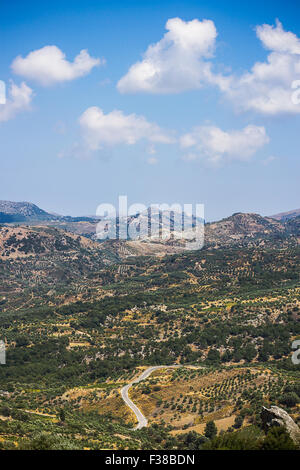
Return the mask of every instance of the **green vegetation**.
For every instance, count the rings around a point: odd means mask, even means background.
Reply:
[[[200,251],[156,258],[132,257],[120,263],[117,256],[105,246],[98,250],[84,245],[75,237],[61,239],[59,233],[36,228],[33,236],[21,242],[9,236],[4,250],[16,249],[27,257],[1,257],[0,262],[0,337],[7,343],[7,364],[0,367],[0,448],[97,449],[243,449],[294,448],[283,430],[270,430],[266,437],[262,431],[259,415],[262,406],[275,404],[283,407],[295,420],[299,420],[299,367],[291,363],[291,343],[300,333],[299,247],[263,248],[259,246]],[[134,418],[121,399],[119,391],[137,372],[138,367],[173,363],[198,366],[198,369],[180,368],[167,373],[157,373],[132,388],[132,395],[149,419],[150,427],[137,431],[132,430]],[[46,236],[51,236],[52,251],[47,251]]]

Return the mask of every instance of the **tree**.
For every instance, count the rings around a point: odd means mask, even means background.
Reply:
[[[280,401],[279,399],[280,403],[281,403],[289,407],[293,407],[297,405],[299,402],[300,401],[298,395],[294,392],[290,392],[281,396]]]
[[[234,428],[238,429],[241,428],[242,425],[244,420],[243,416],[239,415],[238,414],[235,418],[234,424]]]
[[[21,335],[15,338],[17,339],[15,340],[17,348],[18,347],[20,347],[29,345],[29,341],[27,337],[23,335]]]
[[[55,440],[54,436],[51,436],[50,433],[41,432],[36,435],[30,440],[27,442],[22,443],[21,449],[28,450],[26,449],[35,450],[52,450]]]
[[[256,349],[255,348],[251,343],[244,348],[243,354],[244,358],[247,362],[250,362],[256,357],[257,353]]]
[[[278,426],[273,426],[269,431],[267,435],[262,444],[262,450],[296,450],[296,446],[293,442],[286,430],[282,427]]]
[[[64,409],[60,409],[59,414],[60,421],[63,422],[65,421],[65,413]]]
[[[206,438],[207,437],[208,439],[212,439],[217,436],[217,428],[214,422],[215,421],[208,421],[205,427],[204,433]]]
[[[220,361],[220,354],[218,350],[214,349],[210,349],[207,356],[207,361],[213,363],[219,363]]]

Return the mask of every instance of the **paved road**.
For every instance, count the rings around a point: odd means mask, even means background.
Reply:
[[[154,366],[147,369],[139,376],[134,380],[125,386],[121,390],[121,395],[124,401],[129,408],[135,413],[138,423],[134,429],[140,429],[147,426],[148,422],[147,418],[143,415],[139,408],[135,405],[128,395],[128,392],[132,385],[141,381],[145,379],[154,371],[159,369],[170,368],[183,367],[179,365],[167,366],[163,365],[161,366]]]

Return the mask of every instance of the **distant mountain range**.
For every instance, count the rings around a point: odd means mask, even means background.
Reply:
[[[64,216],[47,212],[31,202],[17,202],[0,200],[0,223],[22,222],[47,221],[53,220],[54,221],[67,221],[71,222],[88,221],[96,222],[100,218],[91,216],[82,216],[76,217],[68,216]],[[265,218],[274,219],[281,221],[288,220],[300,216],[300,209],[296,209],[290,211],[279,213]],[[165,210],[164,215],[165,220],[168,224],[170,218]],[[143,213],[138,217],[145,218],[145,213]],[[155,218],[158,216],[154,213]],[[130,218],[137,218],[135,216]]]
[[[212,249],[226,247],[264,246],[271,247],[275,246],[298,245],[300,241],[300,210],[296,210],[269,217],[263,217],[258,214],[236,213],[231,216],[215,222],[205,224],[205,248]],[[25,225],[34,227],[39,225],[58,228],[71,233],[89,238],[97,241],[96,230],[99,219],[90,217],[70,217],[51,214],[28,202],[20,202],[0,201],[0,223],[8,225]],[[185,242],[171,238],[159,239],[159,237],[152,239],[147,238],[147,224],[145,220],[146,214],[142,213],[133,217],[129,217],[128,221],[136,227],[140,226],[140,231],[136,229],[137,236],[129,241],[107,240],[104,244],[103,248],[107,247],[108,250],[121,258],[144,254],[157,255],[176,253],[185,249]],[[160,220],[155,213],[156,226],[161,226],[162,234],[170,224],[170,219],[173,223],[175,230],[179,228],[180,222],[172,221],[173,215],[165,214]],[[191,217],[188,222],[190,231],[193,221]]]

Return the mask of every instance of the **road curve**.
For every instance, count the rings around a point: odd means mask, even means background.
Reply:
[[[128,395],[129,390],[133,384],[138,383],[145,379],[154,371],[159,369],[172,368],[183,367],[180,365],[172,365],[170,366],[163,365],[157,366],[150,367],[141,373],[142,374],[121,389],[121,395],[126,405],[133,411],[139,423],[135,426],[134,430],[140,429],[147,426],[148,422],[147,418],[143,415],[139,408],[135,405]]]

